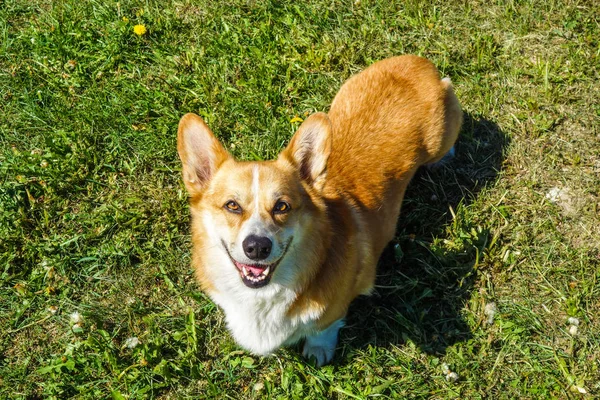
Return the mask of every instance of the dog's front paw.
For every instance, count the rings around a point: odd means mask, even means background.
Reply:
[[[337,344],[339,330],[344,324],[343,318],[331,324],[328,328],[313,335],[307,336],[303,350],[303,356],[309,360],[314,357],[317,366],[320,367],[330,362],[333,358]]]
[[[304,344],[303,355],[307,360],[311,361],[312,358],[314,358],[317,368],[329,363],[333,358],[335,351],[335,343],[333,346],[329,346],[320,344],[311,344],[308,339]]]

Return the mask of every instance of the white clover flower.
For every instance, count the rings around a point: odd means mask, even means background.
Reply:
[[[264,383],[262,382],[258,382],[253,386],[253,390],[256,392],[261,392],[264,388]]]
[[[578,333],[578,326],[574,325],[571,325],[569,329],[569,334],[572,336],[576,336]]]
[[[447,375],[448,374],[451,372],[449,367],[448,364],[444,363],[441,366],[442,372]]]
[[[459,379],[459,375],[455,372],[450,372],[450,373],[446,375],[446,380],[449,382],[455,382]]]
[[[139,345],[140,343],[139,339],[136,337],[128,337],[124,342],[124,346],[130,349],[132,349]]]
[[[79,325],[83,325],[83,317],[78,311],[74,311],[76,312],[71,313],[69,317],[72,324]]]
[[[459,379],[459,375],[455,372],[451,371],[448,365],[449,364],[443,363],[441,366],[442,371],[444,374],[447,381],[450,382],[454,383],[455,382]]]
[[[497,307],[495,303],[491,302],[486,304],[484,310],[484,314],[488,317],[486,321],[487,324],[490,325],[493,323],[494,318],[497,311]]]
[[[573,317],[569,317],[568,319],[568,323],[571,325],[575,326],[579,326],[580,322],[577,318]]]

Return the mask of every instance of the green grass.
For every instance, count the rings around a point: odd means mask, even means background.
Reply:
[[[600,68],[600,7],[591,1],[498,1],[440,2],[410,1],[302,2],[272,1],[189,2],[37,1],[5,0],[0,7],[0,398],[356,398],[573,398],[600,395]],[[189,267],[189,216],[176,148],[177,120],[186,112],[200,113],[233,154],[244,160],[275,158],[298,126],[290,119],[326,109],[344,80],[379,59],[411,52],[430,58],[452,80],[467,116],[457,147],[459,156],[442,170],[420,171],[408,190],[394,245],[381,258],[376,295],[354,301],[333,365],[314,369],[292,347],[265,359],[240,351],[226,331],[221,312],[198,290]],[[569,316],[580,319],[577,335],[569,334]],[[141,38],[132,33],[134,24],[144,24],[148,30]],[[493,302],[498,310],[490,325],[485,310]],[[456,382],[446,380],[445,364],[460,377]],[[562,190],[551,202],[547,195],[555,188]],[[135,337],[141,342],[129,349],[127,339]],[[82,323],[71,319],[73,312],[82,314]]]

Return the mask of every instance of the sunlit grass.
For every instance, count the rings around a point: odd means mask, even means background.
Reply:
[[[5,1],[0,9],[0,383],[1,398],[224,398],[363,398],[377,395],[386,398],[569,398],[582,394],[600,395],[600,286],[600,186],[598,15],[600,10],[593,2],[553,1],[430,3],[420,1],[278,2],[197,2]],[[221,312],[196,286],[189,267],[189,217],[176,149],[176,125],[186,111],[200,114],[233,154],[245,160],[274,158],[285,145],[303,117],[326,108],[344,80],[378,59],[413,52],[430,58],[453,82],[466,114],[456,159],[442,169],[421,171],[410,186],[398,226],[397,240],[380,260],[377,294],[353,302],[333,365],[317,369],[306,363],[293,347],[264,359],[239,350],[226,331]],[[579,320],[576,333],[568,317]]]

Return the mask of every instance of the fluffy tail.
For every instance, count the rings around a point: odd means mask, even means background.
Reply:
[[[455,152],[453,147],[461,127],[463,119],[463,113],[461,109],[460,104],[454,92],[451,80],[447,76],[440,81],[446,93],[444,101],[444,130],[439,148],[438,150],[428,165],[431,165],[441,161],[445,162],[453,157]]]

